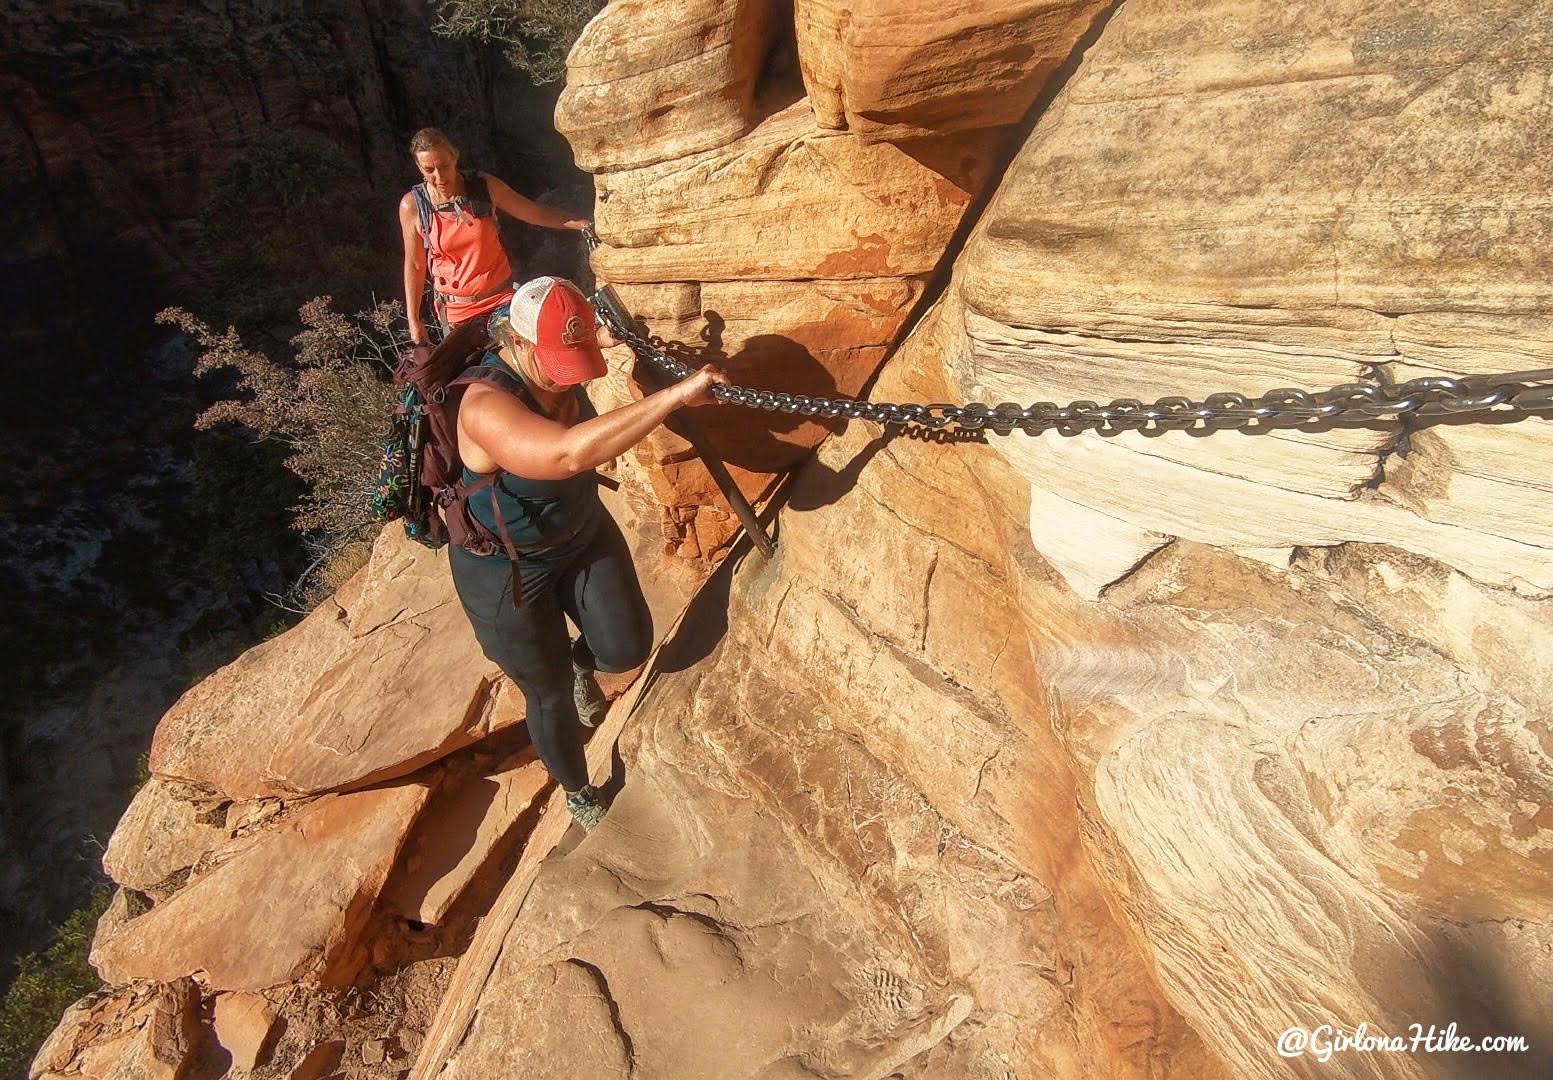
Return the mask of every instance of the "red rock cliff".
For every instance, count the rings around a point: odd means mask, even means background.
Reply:
[[[9,13],[0,33],[8,63],[0,76],[0,162],[6,206],[4,270],[19,344],[29,345],[46,330],[68,333],[108,302],[121,317],[148,317],[157,305],[188,296],[200,283],[197,216],[211,178],[261,131],[302,128],[319,133],[361,165],[363,177],[395,196],[409,171],[402,144],[415,127],[438,121],[482,137],[467,149],[478,159],[491,150],[486,134],[506,130],[510,117],[497,113],[493,91],[504,76],[465,47],[430,32],[431,8],[418,0],[305,3],[289,1],[260,7],[236,4],[132,4],[24,5]]]

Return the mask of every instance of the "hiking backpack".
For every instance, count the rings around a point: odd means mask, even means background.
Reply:
[[[479,363],[490,346],[483,318],[456,325],[436,347],[417,345],[402,359],[393,377],[401,392],[393,410],[392,433],[384,443],[376,490],[371,499],[372,516],[381,523],[403,518],[406,535],[429,548],[438,549],[450,542],[480,556],[506,552],[514,568],[514,603],[522,602],[517,578],[519,550],[512,541],[499,507],[493,506],[498,532],[494,533],[470,513],[469,498],[488,492],[494,503],[500,470],[465,485],[456,429],[457,409],[465,388],[479,382],[518,397],[538,410],[522,381],[505,370]]]

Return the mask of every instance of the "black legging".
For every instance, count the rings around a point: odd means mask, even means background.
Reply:
[[[505,555],[477,556],[455,546],[449,550],[454,584],[484,653],[512,679],[525,695],[527,729],[542,761],[567,791],[580,790],[588,781],[581,729],[573,697],[573,661],[586,670],[624,672],[644,662],[653,644],[651,619],[626,542],[614,520],[601,506],[590,522],[568,543],[522,555],[523,604],[516,608],[511,601],[512,567]],[[563,616],[570,616],[582,633],[573,647]]]

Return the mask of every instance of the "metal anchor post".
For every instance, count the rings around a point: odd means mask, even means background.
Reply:
[[[666,426],[690,443],[758,550],[768,557],[774,554],[775,545],[759,521],[754,510],[737,485],[700,425],[687,415],[673,414],[666,420]],[[622,327],[629,327],[632,321],[610,285],[600,285],[593,295],[595,306],[605,309],[609,318]],[[638,363],[637,372],[653,391],[669,385],[668,380],[649,363]],[[582,232],[590,253],[599,243],[596,233],[590,228]]]

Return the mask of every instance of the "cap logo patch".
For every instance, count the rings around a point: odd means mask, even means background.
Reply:
[[[565,345],[574,346],[584,343],[586,339],[586,327],[583,319],[578,315],[572,315],[567,321],[561,339]]]

